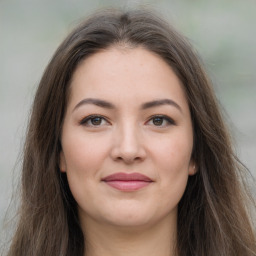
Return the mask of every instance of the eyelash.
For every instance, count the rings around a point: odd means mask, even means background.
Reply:
[[[102,121],[103,120],[108,123],[109,123],[105,117],[101,115],[89,115],[91,116],[87,116],[87,117],[82,119],[79,123],[81,125],[95,127],[100,126]],[[91,121],[96,118],[99,118],[101,122],[100,123],[99,125],[88,124],[89,121],[93,122]]]
[[[97,127],[101,126],[103,120],[109,124],[109,122],[104,116],[100,115],[91,115],[84,118],[78,123],[81,125],[87,126],[90,127]],[[157,125],[153,123],[153,125],[156,127],[165,127],[171,125],[176,125],[175,121],[171,118],[165,115],[155,115],[151,117],[150,117],[148,121],[145,123],[147,124],[152,121],[153,122],[154,122],[154,119],[158,118],[162,119],[162,122],[166,121],[167,123],[167,124],[163,126],[162,124],[158,125]],[[96,125],[91,123],[91,124],[88,123],[89,121],[92,122],[93,119],[98,118],[99,118],[100,120],[100,124]]]
[[[176,125],[175,121],[171,118],[165,115],[155,115],[151,117],[150,118],[147,122],[147,123],[151,122],[155,122],[153,120],[157,118],[163,119],[162,120],[162,122],[166,121],[168,123],[165,125],[157,125],[153,124],[154,126],[159,127],[165,127],[171,125]]]

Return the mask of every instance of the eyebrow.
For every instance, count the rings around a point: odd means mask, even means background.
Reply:
[[[104,100],[92,98],[87,98],[82,100],[74,107],[73,111],[77,109],[78,108],[83,105],[90,104],[98,106],[104,108],[113,109],[115,108],[113,104]]]
[[[169,105],[173,106],[179,110],[181,112],[182,112],[182,108],[174,101],[170,99],[158,99],[160,100],[156,100],[144,103],[142,106],[142,109],[146,109],[159,106],[165,105]]]
[[[87,98],[82,100],[74,107],[73,111],[80,107],[80,106],[90,104],[98,106],[104,108],[110,109],[114,109],[116,107],[111,103],[109,102],[104,100],[93,98]],[[174,101],[170,99],[158,99],[160,100],[156,100],[148,102],[142,104],[141,109],[146,109],[154,107],[156,107],[164,105],[170,105],[175,107],[176,108],[181,112],[182,112],[182,110],[180,106]]]

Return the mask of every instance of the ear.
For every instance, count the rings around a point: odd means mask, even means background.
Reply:
[[[66,162],[65,157],[63,151],[60,152],[59,167],[61,172],[66,172]]]
[[[198,167],[194,160],[191,160],[189,165],[188,174],[191,176],[196,174],[198,169]]]

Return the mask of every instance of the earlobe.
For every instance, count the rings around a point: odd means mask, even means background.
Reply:
[[[59,167],[61,172],[66,172],[66,162],[65,157],[63,153],[63,151],[60,152]]]
[[[191,176],[196,174],[198,169],[197,165],[193,160],[190,164],[188,174]]]

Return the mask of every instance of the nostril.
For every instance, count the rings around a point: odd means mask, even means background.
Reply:
[[[136,157],[130,156],[130,157],[126,155],[127,156],[118,156],[114,158],[114,161],[122,162],[121,161],[127,164],[130,164],[131,163],[143,161],[144,158],[139,156],[134,156]]]
[[[135,159],[135,161],[139,161],[143,158],[139,157],[135,157],[134,161]]]

